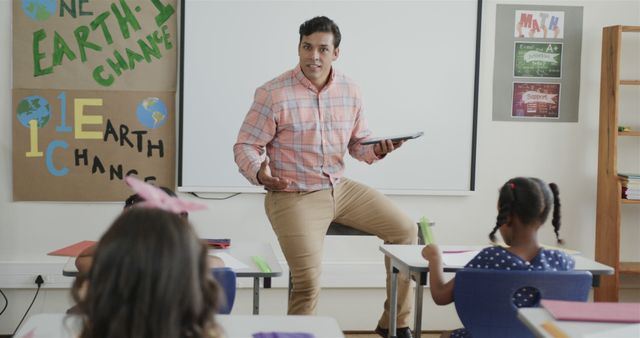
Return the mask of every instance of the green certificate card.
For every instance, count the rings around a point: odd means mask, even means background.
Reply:
[[[534,43],[516,42],[515,45],[514,77],[521,77],[550,78],[561,78],[562,43]]]

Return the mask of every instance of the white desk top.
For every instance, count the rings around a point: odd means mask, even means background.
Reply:
[[[276,277],[282,275],[282,269],[276,257],[272,247],[269,243],[261,242],[232,241],[230,247],[226,249],[210,249],[209,254],[214,255],[219,252],[223,252],[229,254],[234,258],[245,264],[248,268],[234,269],[238,277]],[[252,259],[252,256],[261,256],[267,263],[271,269],[271,272],[262,272]]]
[[[233,241],[232,239],[231,247],[227,249],[210,249],[209,253],[214,255],[218,252],[224,252],[243,263],[248,268],[234,269],[238,277],[277,277],[282,275],[282,269],[275,256],[273,249],[270,244],[261,242],[255,242]],[[75,276],[77,273],[77,269],[75,266],[75,257],[71,257],[64,266],[63,271],[63,275],[68,276]],[[252,259],[252,256],[261,256],[268,264],[272,271],[270,272],[262,272]]]
[[[386,244],[380,246],[380,250],[400,265],[399,268],[417,272],[424,272],[428,271],[428,262],[422,257],[421,252],[424,245],[392,245]],[[590,259],[577,255],[571,255],[575,260],[575,270],[586,270],[595,275],[606,275],[613,274],[613,268]],[[481,250],[487,246],[440,246],[441,251]],[[444,266],[444,271],[450,272],[454,272],[463,268],[464,265]]]
[[[343,334],[335,319],[329,317],[307,316],[255,316],[217,315],[216,320],[223,329],[227,338],[251,338],[253,333],[262,332],[300,332],[311,333],[317,338],[344,338]],[[73,338],[79,330],[79,322],[76,317],[68,317],[60,312],[52,314],[38,314],[31,316],[27,320],[16,334],[15,338]]]
[[[608,323],[569,321],[556,321],[545,308],[522,308],[518,310],[518,317],[537,337],[554,338],[554,336],[545,330],[542,325],[547,322],[551,323],[558,329],[570,337],[609,338],[636,338],[640,337],[640,324]]]
[[[301,332],[313,334],[315,338],[344,338],[343,334],[336,320],[330,317],[308,316],[280,316],[262,315],[258,316],[242,315],[220,315],[215,318],[224,329],[227,337],[240,338],[251,338],[253,333],[262,332]]]

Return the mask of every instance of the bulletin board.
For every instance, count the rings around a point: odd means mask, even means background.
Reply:
[[[497,5],[496,20],[493,92],[493,121],[567,122],[577,122],[579,117],[580,75],[583,7],[562,6],[507,5]]]
[[[177,22],[178,10],[176,0],[23,0],[13,2],[12,98],[13,182],[13,200],[18,201],[121,201],[131,193],[123,182],[125,175],[137,175],[140,179],[153,180],[164,186],[175,187],[175,96],[177,77]]]

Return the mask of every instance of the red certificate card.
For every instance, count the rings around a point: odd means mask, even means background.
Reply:
[[[75,257],[86,248],[96,244],[96,241],[91,241],[85,240],[57,250],[48,253],[48,255],[57,256],[66,256]]]

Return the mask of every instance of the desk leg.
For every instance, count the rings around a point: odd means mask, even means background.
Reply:
[[[263,281],[263,287],[266,288],[264,289],[271,288],[271,277],[265,277]]]
[[[600,275],[593,275],[592,278],[592,287],[599,287],[600,285]]]
[[[414,318],[414,338],[421,338],[421,322],[422,318],[423,296],[423,292],[426,285],[426,279],[427,274],[423,272],[417,272],[415,278],[416,284],[415,295]]]
[[[390,317],[389,324],[390,322],[389,331],[389,338],[396,338],[397,334],[396,330],[397,320],[397,288],[398,276],[399,270],[392,265],[391,282],[391,287],[390,294],[391,298],[390,303]]]
[[[253,290],[253,314],[255,315],[259,314],[259,287],[260,289],[259,281],[260,281],[259,277],[254,277]]]

